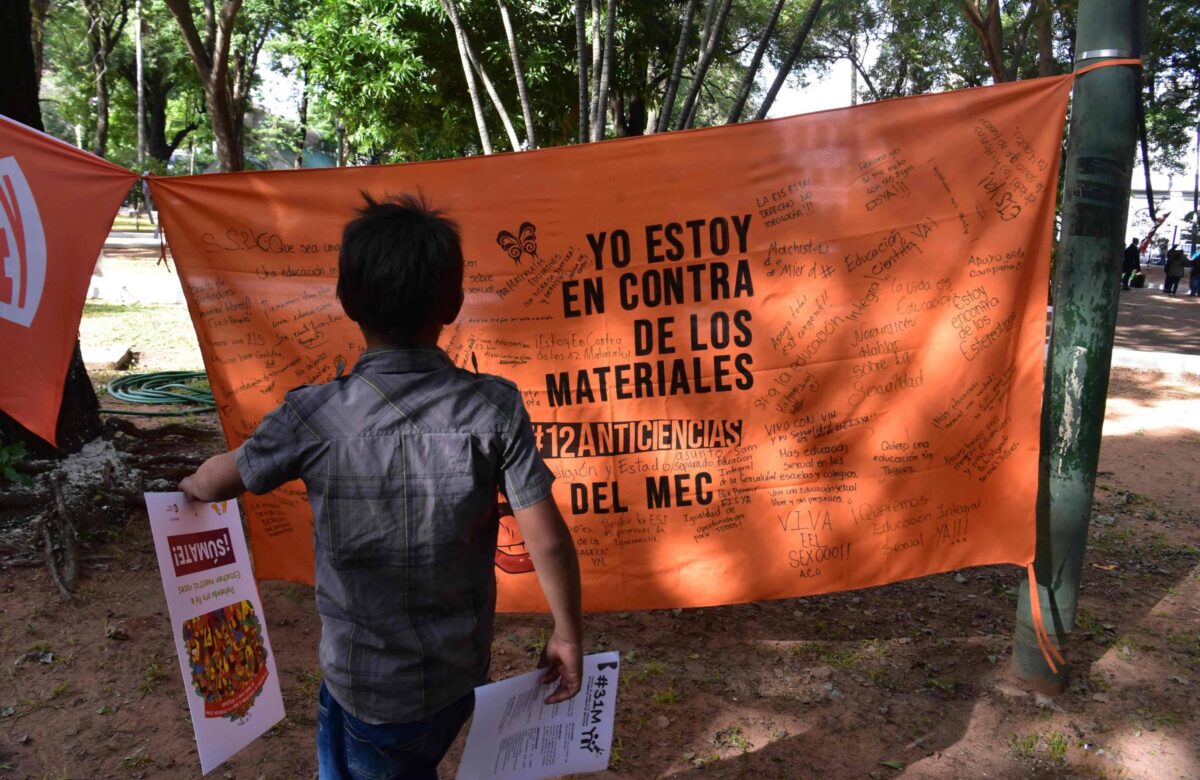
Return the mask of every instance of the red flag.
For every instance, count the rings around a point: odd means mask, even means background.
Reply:
[[[0,116],[0,366],[0,409],[42,438],[55,444],[55,430],[66,374],[74,344],[91,273],[114,216],[137,175],[9,119]]]

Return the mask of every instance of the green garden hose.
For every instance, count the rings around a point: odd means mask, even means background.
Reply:
[[[207,380],[205,372],[185,371],[165,371],[142,374],[131,374],[113,379],[106,386],[107,393],[114,399],[140,405],[188,405],[189,408],[166,411],[140,411],[102,408],[101,413],[143,416],[177,416],[215,411],[215,403],[211,390],[196,386],[198,380]]]

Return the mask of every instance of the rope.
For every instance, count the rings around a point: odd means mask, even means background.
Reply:
[[[106,386],[108,394],[116,400],[143,405],[190,405],[190,408],[165,411],[142,411],[102,408],[101,413],[143,416],[177,416],[215,411],[215,403],[211,390],[198,389],[183,383],[208,378],[204,372],[186,371],[165,371],[143,374],[133,374],[113,379]]]

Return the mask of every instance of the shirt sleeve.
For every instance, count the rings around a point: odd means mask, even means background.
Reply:
[[[267,493],[288,482],[300,478],[304,461],[313,441],[292,409],[286,402],[265,417],[252,436],[236,450],[236,463],[243,483],[249,491],[255,494]]]
[[[518,392],[514,413],[505,437],[501,468],[504,487],[510,506],[515,510],[534,505],[550,496],[554,477],[537,448],[530,419],[522,399]]]

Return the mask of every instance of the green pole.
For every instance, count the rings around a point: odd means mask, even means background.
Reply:
[[[1056,647],[1060,647],[1074,626],[1099,454],[1118,302],[1120,272],[1136,132],[1136,102],[1139,98],[1140,73],[1132,66],[1113,66],[1078,76],[1074,87],[1065,175],[1062,226],[1053,289],[1054,313],[1043,403],[1035,569],[1043,626]],[[1080,0],[1075,69],[1103,60],[1136,56],[1141,49],[1138,0]],[[1064,665],[1052,672],[1038,646],[1031,615],[1028,580],[1020,588],[1013,654],[1013,671],[1034,689],[1048,693],[1062,692],[1068,679]]]

